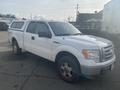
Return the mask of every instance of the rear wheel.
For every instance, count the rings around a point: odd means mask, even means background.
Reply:
[[[12,50],[13,54],[18,55],[22,54],[21,53],[21,47],[20,49],[16,40],[13,40],[12,45]]]
[[[59,59],[57,63],[59,73],[63,80],[67,81],[68,82],[75,82],[79,80],[80,76],[80,66],[78,62],[77,63],[76,58],[70,55],[66,55],[68,56],[64,55],[60,58]]]

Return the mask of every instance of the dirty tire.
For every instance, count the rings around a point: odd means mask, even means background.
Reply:
[[[14,40],[12,44],[12,50],[13,54],[18,55],[22,54],[21,53],[21,49],[20,49],[16,40]]]
[[[71,55],[64,55],[60,58],[59,59],[57,63],[57,68],[60,75],[62,79],[70,83],[73,83],[78,81],[80,77],[80,66],[76,59],[76,58]]]

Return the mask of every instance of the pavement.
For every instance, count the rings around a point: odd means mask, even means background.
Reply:
[[[120,90],[120,70],[119,65],[120,67],[119,52],[119,43],[116,39],[114,40],[111,36],[111,41],[112,39],[115,43],[115,50],[117,58],[116,61],[114,70],[110,72],[108,72],[104,74],[99,76],[92,80],[81,78],[79,82],[72,84],[66,82],[61,79],[56,71],[56,68],[54,63],[37,56],[29,53],[23,53],[22,55],[18,56],[12,54],[10,46],[9,47],[7,32],[0,32],[0,90]]]

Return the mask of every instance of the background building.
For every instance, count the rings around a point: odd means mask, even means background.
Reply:
[[[96,10],[95,13],[78,13],[76,20],[76,22],[70,22],[82,32],[86,34],[93,34],[95,31],[95,33],[101,30],[102,16],[103,11],[97,12]]]

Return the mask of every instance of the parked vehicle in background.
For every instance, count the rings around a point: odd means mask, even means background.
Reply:
[[[4,22],[0,22],[0,31],[7,31],[8,29],[8,25]]]
[[[98,37],[90,35],[85,35],[80,32],[80,31],[70,24],[66,22],[52,21],[46,21],[42,20],[38,21],[34,20],[28,20],[24,21],[13,21],[9,28],[8,33],[9,31],[9,40],[13,48],[13,53],[17,54],[21,54],[22,50],[27,51],[42,57],[51,61],[55,62],[60,75],[64,80],[69,82],[73,82],[78,80],[80,76],[91,76],[98,75],[105,71],[112,70],[115,60],[114,47],[111,41]]]

